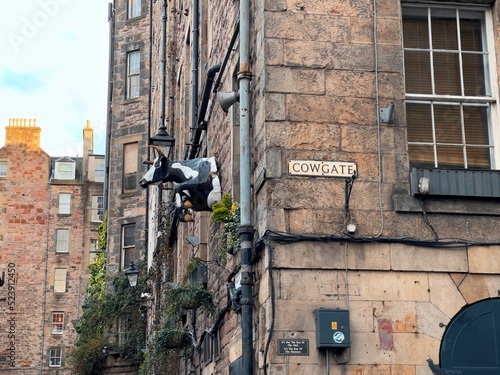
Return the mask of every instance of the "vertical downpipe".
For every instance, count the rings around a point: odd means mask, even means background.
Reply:
[[[250,5],[249,0],[240,0],[240,65],[238,74],[240,101],[240,196],[241,224],[239,233],[241,241],[241,277],[242,293],[241,297],[242,315],[241,319],[242,333],[242,375],[253,375],[254,360],[253,349],[253,275],[251,267],[253,232],[251,209],[250,150],[250,122],[249,99],[249,88],[252,75],[250,71],[249,62],[250,18]]]
[[[191,128],[193,131],[197,128],[197,124],[198,98],[198,91],[199,83],[198,70],[199,62],[198,64],[199,44],[199,0],[193,0],[192,21],[192,64],[191,62],[192,69],[192,92],[191,115]]]

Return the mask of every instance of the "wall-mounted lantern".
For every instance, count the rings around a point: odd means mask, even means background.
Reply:
[[[126,271],[125,269],[125,275],[127,276],[129,283],[129,284],[131,287],[135,287],[137,284],[139,272],[140,271],[136,269],[134,263],[132,262],[131,261],[130,266]]]
[[[175,138],[169,135],[163,123],[161,123],[157,133],[152,137],[150,137],[150,144],[153,145],[158,146],[164,150],[164,155],[168,158],[170,154],[171,149],[175,146]]]

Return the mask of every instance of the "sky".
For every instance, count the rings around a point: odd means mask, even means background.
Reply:
[[[103,0],[12,0],[0,14],[0,147],[5,146],[5,128],[9,123],[10,118],[37,119],[37,124],[41,129],[41,148],[51,156],[82,156],[83,142],[83,130],[88,119],[94,131],[94,153],[103,154],[105,150],[105,139],[108,69],[108,46],[109,39],[108,6],[109,1]]]

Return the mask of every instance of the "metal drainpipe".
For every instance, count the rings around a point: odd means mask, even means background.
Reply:
[[[109,161],[111,137],[111,133],[110,129],[112,121],[112,111],[113,89],[113,76],[114,68],[113,70],[114,54],[114,30],[115,26],[114,9],[114,4],[109,2],[108,7],[109,39],[108,54],[109,52],[108,61],[108,82],[107,105],[107,117],[105,155],[105,171],[103,191],[103,207],[105,211],[108,209],[109,173]]]
[[[196,129],[197,127],[198,93],[199,80],[198,73],[198,69],[199,39],[199,0],[193,0],[192,19],[192,78],[192,91],[191,114],[191,129]]]
[[[239,233],[241,241],[241,282],[242,288],[241,301],[242,353],[242,375],[253,375],[254,360],[253,349],[253,274],[251,265],[253,233],[254,229],[252,224],[251,201],[250,156],[250,129],[249,88],[252,75],[250,71],[249,56],[250,24],[250,7],[249,0],[240,0],[240,65],[238,74],[240,101],[240,196],[241,224]]]

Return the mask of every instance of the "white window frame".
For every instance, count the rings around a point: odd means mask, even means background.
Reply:
[[[104,182],[105,172],[105,159],[103,158],[95,158],[94,175],[94,181],[97,182]]]
[[[136,227],[135,223],[130,223],[132,224],[127,224],[122,226],[121,244],[122,244],[121,255],[121,270],[124,270],[128,268],[131,261],[133,261],[133,255],[135,252],[135,233]],[[125,233],[130,227],[134,234],[133,238],[134,242],[130,244],[126,244],[125,237]]]
[[[69,242],[70,233],[69,229],[57,229],[56,232],[56,253],[68,253],[69,251]]]
[[[492,16],[490,7],[478,5],[473,6],[463,5],[429,4],[403,3],[403,8],[409,9],[413,8],[444,9],[459,9],[465,11],[483,12],[484,16],[484,22],[482,26],[482,36],[484,44],[482,53],[486,56],[484,69],[486,96],[463,96],[441,95],[431,95],[406,93],[405,97],[406,103],[421,104],[448,104],[460,106],[462,103],[466,105],[478,105],[488,107],[488,126],[491,169],[500,169],[500,133],[498,95],[497,67],[495,57],[495,52]],[[434,152],[434,167],[440,168],[437,162],[436,151]],[[431,146],[436,150],[436,142],[435,140],[429,144],[425,146]],[[467,159],[464,157],[464,168],[467,168]],[[421,142],[415,142],[414,145],[421,145]],[[407,143],[412,146],[412,141]]]
[[[66,291],[66,285],[67,279],[66,281],[67,275],[67,269],[65,268],[55,268],[54,273],[54,293],[65,293]]]
[[[52,326],[51,333],[54,335],[59,335],[63,334],[64,330],[64,312],[58,311],[56,312],[52,312]]]
[[[75,162],[56,162],[55,165],[54,177],[55,179],[64,180],[74,180],[75,178],[76,164]]]
[[[141,71],[140,67],[141,61],[141,54],[139,50],[135,50],[127,53],[126,69],[126,84],[127,82],[126,90],[127,88],[126,95],[127,99],[132,99],[136,98],[140,96],[140,75]]]
[[[61,348],[53,348],[49,349],[49,367],[61,367],[62,365],[62,357],[63,349]]]
[[[128,19],[133,18],[141,16],[141,0],[128,0]]]
[[[0,161],[0,178],[5,178],[7,177],[8,169],[8,162],[6,161]]]
[[[71,194],[69,193],[59,193],[58,200],[58,213],[61,214],[71,214]]]
[[[104,198],[101,194],[101,196],[94,195],[92,198],[91,218],[91,222],[102,222],[104,213]]]

